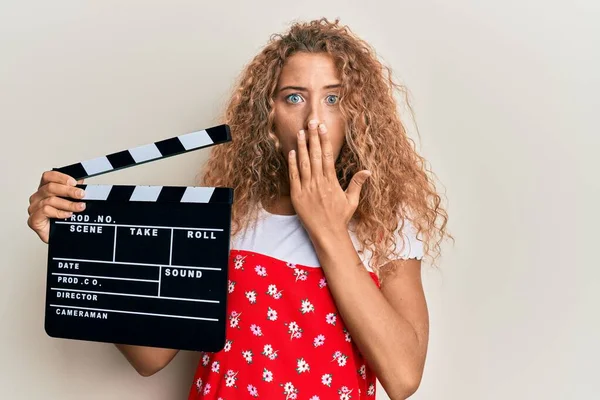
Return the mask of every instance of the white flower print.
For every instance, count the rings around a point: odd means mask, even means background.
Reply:
[[[343,331],[345,335],[345,341],[347,342],[351,342],[352,338],[351,340],[351,336],[350,334],[346,328],[344,328]]]
[[[294,270],[294,274],[296,277],[296,281],[300,280],[302,281],[306,281],[308,276],[308,271],[303,270],[295,268]]]
[[[254,291],[246,291],[245,294],[247,298],[251,304],[255,304],[256,302],[256,292]]]
[[[287,324],[288,328],[288,332],[290,335],[290,339],[294,338],[297,339],[301,338],[303,330],[299,328],[298,324],[294,321]]]
[[[332,361],[336,360],[339,366],[345,366],[347,361],[348,356],[345,355],[339,351],[336,351],[333,355]]]
[[[309,400],[320,400],[320,397],[316,395],[312,396]]]
[[[370,383],[367,392],[368,397],[369,396],[374,396],[375,394],[375,385],[372,383]]]
[[[327,285],[326,278],[321,278],[319,282],[319,288],[323,288]]]
[[[344,386],[339,389],[338,388],[339,399],[342,400],[349,400],[352,398],[351,394],[352,390],[348,389],[348,387]]]
[[[235,384],[237,380],[237,372],[235,372],[232,370],[228,370],[226,374],[226,386],[229,387],[237,387]]]
[[[210,356],[206,354],[204,354],[202,358],[202,364],[203,366],[207,366],[210,360]]]
[[[302,358],[297,360],[297,366],[296,370],[298,373],[302,373],[306,372],[310,370],[310,367],[308,363]]]
[[[273,349],[271,345],[269,344],[265,344],[267,345],[264,345],[262,354],[266,356],[268,356],[272,354],[273,353]]]
[[[234,281],[228,280],[228,293],[230,294],[234,292],[235,286],[236,283]]]
[[[278,350],[276,351],[275,352],[270,344],[265,344],[267,345],[264,345],[262,354],[269,358],[271,360],[275,360],[277,357]]]
[[[248,364],[251,364],[252,362],[252,360],[253,354],[251,350],[245,350],[247,351],[242,351],[242,355]]]
[[[219,373],[220,366],[219,361],[214,361],[211,368],[212,372]]]
[[[261,326],[255,325],[257,324],[252,324],[250,328],[252,332],[255,336],[262,336],[262,331],[260,327]]]
[[[259,276],[263,277],[267,276],[267,272],[265,267],[258,265],[255,267],[255,271]]]
[[[231,348],[233,341],[231,340],[227,340],[224,346],[224,350],[225,352],[229,352],[231,349]]]
[[[236,377],[232,376],[228,376],[227,378],[226,376],[226,387],[235,387]]]
[[[234,264],[235,269],[239,269],[244,270],[244,264],[247,262],[243,260],[247,257],[242,257],[242,255],[240,254],[238,254],[233,261],[233,266]]]
[[[237,255],[234,260],[234,265],[235,269],[242,269],[243,271],[243,266],[245,262],[244,259],[246,258],[240,255]]]
[[[202,388],[203,382],[201,378],[198,378],[196,381],[196,388],[199,394],[202,390]]]
[[[268,310],[267,314],[267,318],[271,321],[276,321],[277,319],[277,311],[269,307]]]
[[[286,394],[286,399],[294,399],[297,397],[298,389],[296,389],[292,383],[293,382],[286,382],[285,385],[281,384],[280,385],[284,386],[284,394]]]
[[[236,311],[232,311],[229,317],[230,323],[230,327],[233,328],[239,328],[239,324],[241,315],[241,313],[237,313]]]
[[[324,374],[321,379],[323,385],[325,385],[329,387],[331,387],[332,381],[332,374]]]
[[[304,314],[308,313],[309,312],[314,312],[314,307],[312,303],[307,299],[303,300],[302,299],[301,307],[300,311]]]
[[[263,380],[266,382],[272,382],[273,380],[273,373],[265,368],[264,367],[263,374]]]
[[[313,340],[314,347],[318,347],[323,345],[325,340],[325,336],[323,334],[319,334],[319,335],[315,337],[314,342]]]
[[[282,291],[278,291],[277,287],[275,284],[271,284],[268,286],[267,293],[267,294],[275,299],[280,299]]]
[[[326,322],[331,325],[335,325],[336,323],[336,314],[334,313],[330,313],[326,315]]]
[[[296,264],[294,263],[286,262],[287,267],[294,269],[296,268]]]
[[[358,373],[362,378],[362,379],[366,380],[366,368],[365,364],[362,364],[358,371]]]
[[[208,395],[210,393],[211,385],[210,383],[206,383],[203,393],[204,396]]]
[[[258,392],[256,387],[250,384],[247,387],[249,394],[253,397],[258,397]]]

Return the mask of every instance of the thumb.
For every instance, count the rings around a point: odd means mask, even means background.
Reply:
[[[367,170],[363,170],[356,173],[353,177],[346,190],[346,195],[348,199],[351,204],[358,204],[359,199],[361,190],[365,181],[370,177],[372,173]]]

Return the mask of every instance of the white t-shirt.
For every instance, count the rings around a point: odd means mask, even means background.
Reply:
[[[254,229],[249,229],[245,232],[240,232],[232,238],[232,249],[247,250],[267,255],[280,260],[309,267],[320,267],[320,263],[310,238],[301,223],[298,215],[280,215],[272,214],[261,207],[259,213],[259,217]],[[423,245],[416,235],[416,230],[409,220],[405,219],[404,227],[401,234],[399,227],[396,231],[396,258],[408,259],[412,258],[421,259],[423,255]],[[360,257],[368,271],[373,271],[368,265],[372,255],[369,249],[365,249]],[[360,249],[360,244],[354,233],[349,229],[351,239],[357,251]],[[403,247],[400,234],[404,237],[405,246]]]

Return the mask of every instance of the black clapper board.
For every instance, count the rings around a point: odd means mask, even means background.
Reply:
[[[86,197],[80,200],[86,202],[86,209],[66,219],[51,219],[48,248],[45,317],[45,330],[50,337],[112,343],[201,351],[220,351],[225,344],[226,304],[231,213],[234,189],[217,187],[100,185],[77,185],[86,191]],[[55,169],[78,180],[232,141],[228,125],[221,125]]]

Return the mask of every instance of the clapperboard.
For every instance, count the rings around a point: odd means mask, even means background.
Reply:
[[[231,213],[233,188],[216,187],[101,185],[79,184],[87,193],[81,201],[86,202],[86,209],[66,219],[51,219],[48,248],[45,329],[50,337],[201,351],[219,351],[224,347],[227,285]],[[228,125],[221,125],[55,169],[78,180],[232,141]]]

